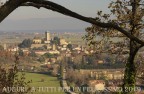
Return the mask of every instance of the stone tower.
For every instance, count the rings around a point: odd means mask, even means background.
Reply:
[[[47,30],[45,33],[45,43],[50,43],[51,37],[50,39],[50,34]]]
[[[7,51],[7,45],[5,44],[3,46],[5,51],[6,49]]]
[[[50,34],[47,30],[47,32],[45,32],[45,35],[46,41],[50,41]]]

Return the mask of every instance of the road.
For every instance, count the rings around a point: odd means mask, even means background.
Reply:
[[[78,94],[76,93],[71,91],[70,88],[67,83],[66,78],[66,69],[64,69],[63,72],[62,82],[62,86],[66,94]]]

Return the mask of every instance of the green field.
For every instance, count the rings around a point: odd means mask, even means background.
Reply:
[[[30,85],[33,89],[32,88],[33,93],[27,93],[30,94],[64,94],[64,92],[58,90],[58,86],[59,87],[60,87],[60,83],[57,79],[57,77],[53,77],[46,74],[32,73],[27,73],[25,74],[26,80],[32,80],[32,84],[31,82]],[[55,91],[49,87],[56,88],[57,90]],[[44,79],[44,81],[43,82],[40,80]],[[33,91],[35,88],[36,92]]]

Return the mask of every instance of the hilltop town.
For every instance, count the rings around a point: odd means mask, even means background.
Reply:
[[[121,39],[117,39],[117,41],[111,41],[111,45],[106,45],[105,50],[106,52],[101,51],[90,48],[85,44],[84,40],[80,40],[84,35],[83,33],[79,33],[79,35],[71,33],[65,33],[61,35],[56,33],[52,33],[48,31],[45,32],[40,34],[39,33],[29,34],[25,38],[21,39],[16,32],[15,36],[16,35],[15,39],[20,40],[16,43],[14,43],[10,40],[12,40],[13,36],[12,35],[8,38],[2,40],[8,41],[8,40],[12,42],[10,43],[2,41],[1,42],[1,48],[0,52],[1,54],[3,49],[4,50],[14,55],[16,52],[18,53],[20,58],[19,69],[20,71],[31,72],[48,72],[53,76],[58,77],[56,78],[61,79],[65,80],[61,82],[62,86],[65,87],[69,86],[72,87],[78,86],[79,87],[83,86],[92,87],[97,87],[98,91],[104,89],[104,87],[113,86],[118,86],[122,84],[122,82],[124,75],[124,69],[126,61],[125,59],[127,58],[129,52],[126,46],[124,46],[122,52],[120,49],[121,46],[118,44],[122,44]],[[14,60],[12,56],[8,55],[9,57],[11,57],[6,60],[2,57],[0,57],[0,58],[3,62],[0,63],[5,66],[5,65],[1,63],[6,63],[8,67],[9,66],[13,64],[12,60]],[[143,48],[139,54],[143,56],[144,58],[144,50]],[[139,83],[137,83],[137,85],[142,85]],[[120,52],[122,53],[118,55],[119,51]],[[127,45],[125,42],[123,45]],[[8,34],[3,33],[5,35],[5,36]],[[76,38],[74,39],[72,41],[72,38]],[[70,37],[65,37],[65,36],[69,36]],[[11,60],[11,63],[7,63],[10,62]]]

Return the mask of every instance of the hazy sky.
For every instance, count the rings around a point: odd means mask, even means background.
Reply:
[[[50,0],[64,6],[67,8],[68,8],[74,11],[87,16],[93,16],[93,18],[96,14],[97,9],[98,10],[102,10],[107,11],[107,7],[109,0]],[[8,18],[15,19],[30,18],[40,18],[45,17],[43,18],[52,17],[64,17],[58,13],[48,10],[42,8],[38,10],[38,9],[30,7],[21,7],[17,9],[10,15],[10,17]]]
[[[25,30],[34,29],[32,30],[38,29],[42,29],[42,25],[43,24],[48,24],[50,28],[43,28],[44,29],[63,29],[68,26],[68,27],[72,26],[72,28],[78,29],[82,28],[86,26],[86,23],[82,24],[83,23],[75,20],[77,19],[73,19],[69,17],[64,16],[58,13],[54,12],[50,10],[44,9],[45,8],[38,9],[31,7],[19,7],[6,18],[0,25],[0,30],[21,30],[19,29]],[[50,0],[52,1],[59,4],[64,6],[69,9],[85,16],[94,17],[96,16],[96,12],[99,10],[104,10],[102,11],[108,12],[107,6],[110,1],[111,0]],[[34,20],[33,18],[38,19],[49,18],[47,19],[52,18],[52,19],[57,18],[58,21],[64,18],[69,19],[69,23],[67,20],[67,23],[63,23],[63,26],[61,27],[51,27],[54,25],[58,26],[57,22],[52,20],[49,23],[49,24],[44,22],[45,23],[40,23],[36,22],[35,23],[31,22],[31,19]],[[74,24],[68,24],[72,21],[72,22],[76,22],[75,21],[79,23],[76,28],[73,26],[72,25]],[[12,21],[14,25],[15,23],[14,27],[10,25]],[[22,25],[25,24],[25,26],[24,27],[18,25]],[[27,24],[25,23],[27,23],[32,26],[27,26]],[[34,24],[37,24],[37,28],[36,28]],[[27,22],[23,20],[28,20]],[[50,25],[50,23],[51,23],[53,24]],[[21,24],[18,23],[20,22]],[[20,27],[22,28],[19,28]]]

